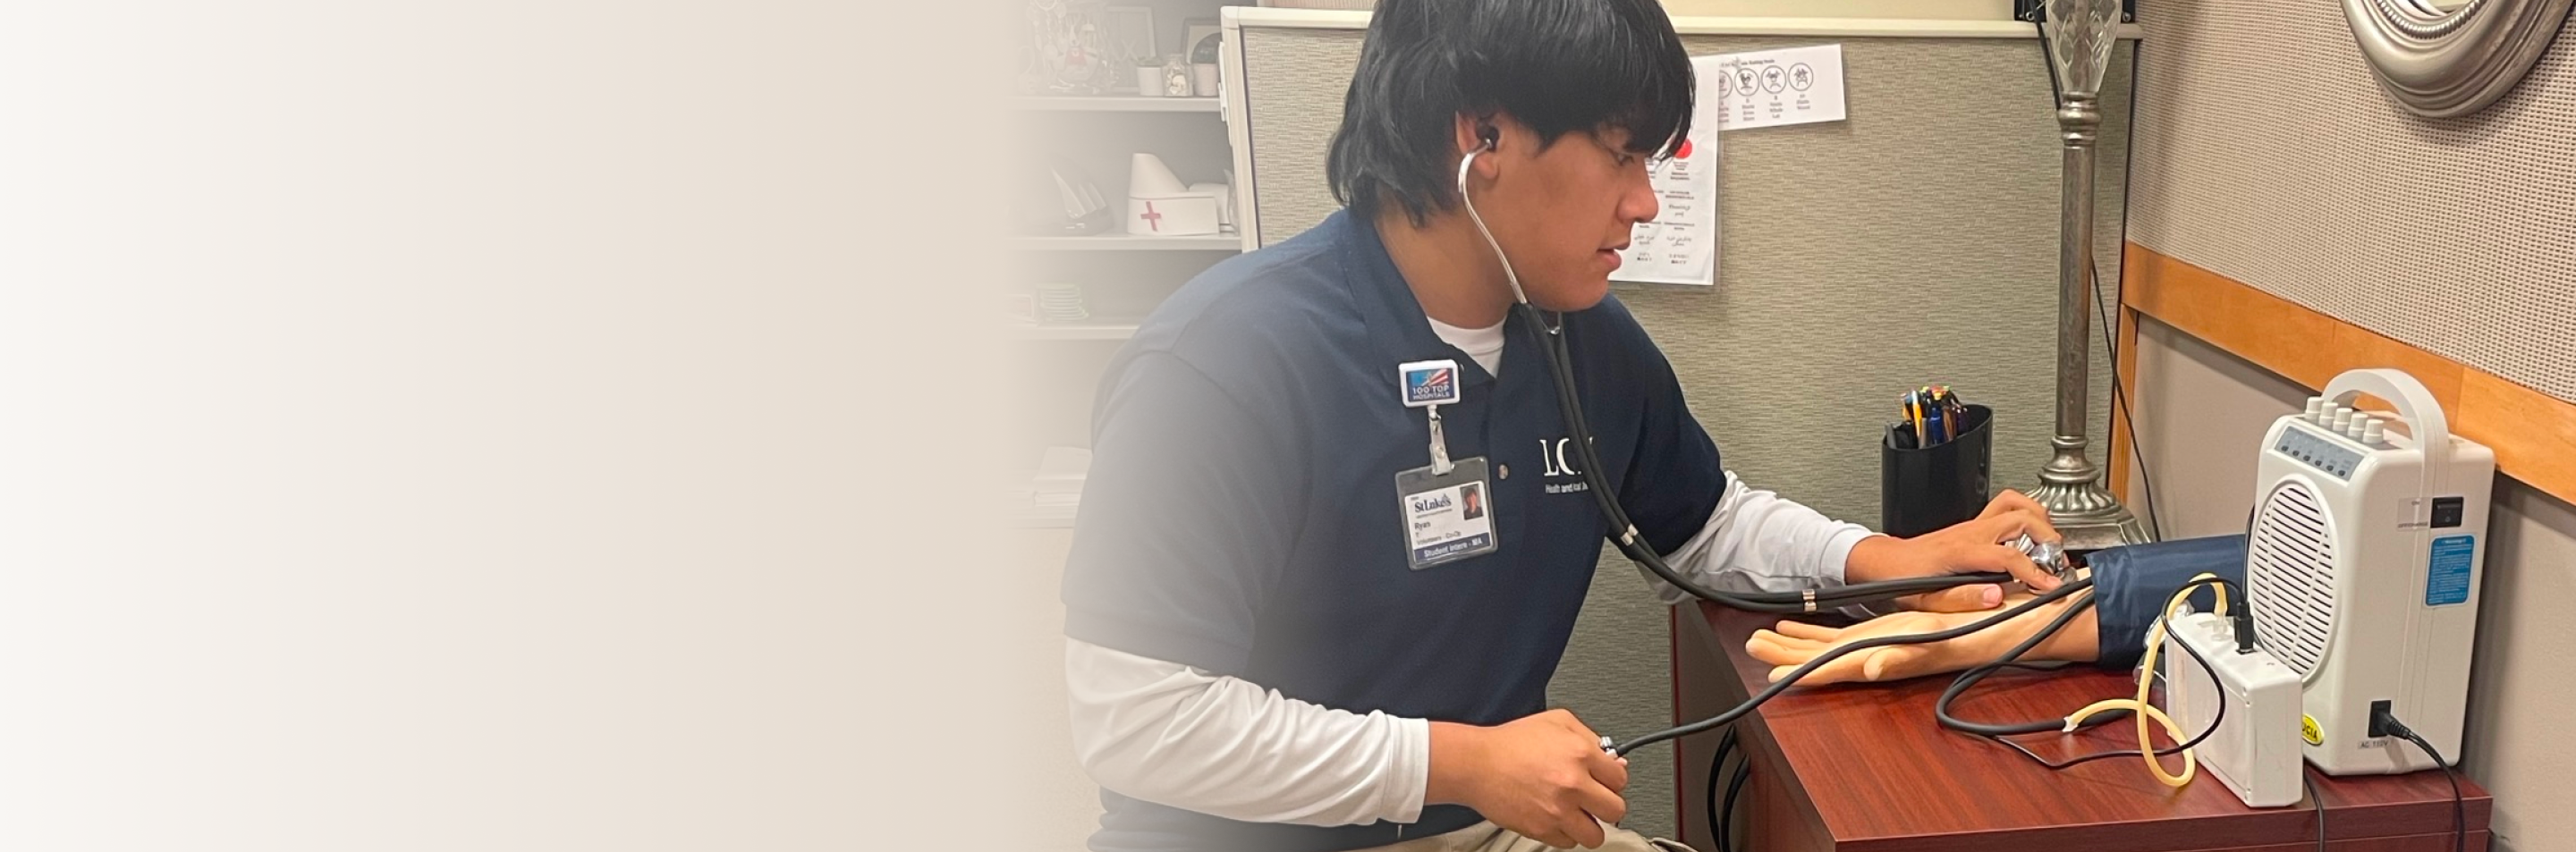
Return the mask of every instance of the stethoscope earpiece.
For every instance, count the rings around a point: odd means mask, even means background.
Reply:
[[[1488,244],[1502,268],[1517,302],[1523,305],[1529,304],[1529,300],[1509,260],[1475,209],[1469,197],[1468,180],[1472,164],[1476,157],[1492,151],[1497,143],[1498,132],[1489,125],[1479,130],[1485,144],[1482,149],[1469,152],[1463,157],[1459,166],[1456,187],[1460,202],[1479,233]]]

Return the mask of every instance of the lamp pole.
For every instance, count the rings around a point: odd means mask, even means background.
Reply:
[[[2100,115],[2098,98],[2121,16],[2121,0],[2048,0],[2045,43],[2059,83],[2057,119],[2063,144],[2057,378],[2058,389],[2052,459],[2041,469],[2032,497],[2046,509],[2069,550],[2087,550],[2149,540],[2137,517],[2101,484],[2101,470],[2087,457],[2090,321],[2093,311],[2094,190]]]

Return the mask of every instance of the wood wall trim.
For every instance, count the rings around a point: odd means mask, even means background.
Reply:
[[[2124,384],[2135,387],[2135,316],[2152,318],[2315,391],[2346,369],[2395,366],[2418,378],[2446,410],[2453,432],[2494,449],[2499,471],[2563,501],[2576,502],[2576,405],[2324,314],[2132,242],[2126,244],[2118,370]],[[2110,471],[2115,492],[2125,492],[2129,462],[2124,431],[2114,418]]]

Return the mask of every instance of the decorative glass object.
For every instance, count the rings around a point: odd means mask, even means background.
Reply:
[[[1071,95],[1091,95],[1109,92],[1129,65],[1113,57],[1107,46],[1107,6],[1099,0],[1028,0],[1023,10],[1024,20],[1020,87],[1026,92]]]
[[[1190,97],[1193,93],[1193,77],[1190,65],[1182,53],[1168,55],[1163,65],[1163,95],[1171,97]]]
[[[2061,95],[2071,96],[2079,93],[2089,98],[2097,95],[2107,70],[2115,39],[2115,32],[2122,16],[2121,3],[2115,0],[2050,0],[2046,4],[2046,32],[2050,59],[2055,68]]]

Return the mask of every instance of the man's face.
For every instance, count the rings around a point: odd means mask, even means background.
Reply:
[[[1501,121],[1502,140],[1496,152],[1484,155],[1501,159],[1492,181],[1473,179],[1476,207],[1503,247],[1531,301],[1543,310],[1572,311],[1590,308],[1607,296],[1609,276],[1617,269],[1636,223],[1654,219],[1659,203],[1649,181],[1645,158],[1627,151],[1627,132],[1619,129],[1568,133],[1542,150],[1537,137],[1516,122]]]

